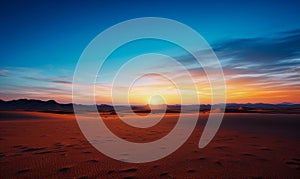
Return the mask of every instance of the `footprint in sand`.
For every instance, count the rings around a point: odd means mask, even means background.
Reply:
[[[58,142],[53,145],[57,148],[60,148],[64,146],[62,143]]]
[[[20,148],[24,146],[21,145],[17,145],[13,146],[13,148]]]
[[[42,155],[52,153],[52,151],[43,151],[41,152],[37,152],[33,154],[35,154]]]
[[[115,173],[115,171],[114,170],[110,170],[106,173],[109,174]]]
[[[47,149],[45,148],[40,148],[42,147],[38,148],[27,148],[27,147],[23,149],[22,152],[31,152]]]
[[[161,173],[160,176],[168,176],[168,172],[163,172],[165,173]]]
[[[20,170],[16,173],[21,174],[26,173],[32,170],[30,169],[24,169]]]
[[[66,150],[60,150],[55,152],[61,156],[67,156],[68,154]]]
[[[82,153],[86,154],[91,154],[93,152],[88,151],[86,151]]]
[[[294,168],[295,169],[300,170],[300,159],[298,158],[292,158],[292,159],[285,162],[290,168]]]
[[[165,173],[161,173],[160,176],[161,177],[174,178],[174,177],[167,172],[163,172]]]
[[[249,153],[244,153],[243,156],[252,157],[256,155]]]
[[[260,150],[265,151],[271,151],[273,150],[267,147],[261,147]]]
[[[197,171],[195,169],[191,169],[186,172],[188,173],[195,173]]]
[[[223,164],[219,161],[214,162],[218,165],[223,167]]]
[[[229,148],[226,146],[218,146],[216,147],[215,148],[215,149],[222,150]]]
[[[94,163],[98,163],[100,161],[93,159],[92,160],[88,160],[88,162]]]
[[[203,161],[207,159],[205,157],[201,157],[197,159],[201,161]]]
[[[63,173],[67,172],[72,168],[68,167],[64,167],[60,169],[59,168],[59,172]]]
[[[130,173],[135,172],[138,170],[135,168],[127,168],[129,169],[124,169],[119,172],[123,173]]]

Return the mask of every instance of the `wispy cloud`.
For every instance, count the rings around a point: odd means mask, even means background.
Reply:
[[[222,65],[227,83],[227,89],[229,102],[280,102],[285,101],[300,102],[295,96],[300,96],[300,29],[287,32],[283,32],[267,37],[249,38],[231,39],[217,43],[213,47]],[[16,67],[7,67],[0,70],[0,83],[2,88],[0,90],[0,98],[31,98],[48,99],[52,98],[64,102],[71,102],[72,76],[59,73],[48,73],[39,68]],[[183,55],[175,58],[186,68],[178,67],[176,63],[172,64],[161,59],[154,61],[147,61],[148,65],[143,66],[139,71],[143,72],[135,75],[140,75],[144,72],[150,72],[154,67],[156,71],[171,77],[177,83],[181,83],[182,86],[187,85],[186,80],[186,75],[182,72],[188,70],[196,84],[200,98],[209,99],[211,95],[208,79],[203,69],[192,56]],[[156,88],[165,89],[166,93],[177,93],[172,83],[167,83],[165,79],[153,75],[151,75],[137,82],[131,90],[137,94],[147,96],[147,93],[156,90]],[[101,78],[96,82],[97,99],[104,99],[100,102],[110,101],[112,82],[111,75],[101,74]],[[121,78],[121,83],[115,86],[118,91],[127,91],[129,85],[125,79],[132,78],[133,73],[129,73]],[[206,59],[207,51],[196,52]],[[190,87],[186,86],[187,92]],[[83,90],[83,96],[86,95]],[[138,69],[139,65],[134,68]],[[215,64],[208,64],[212,66]]]
[[[295,97],[300,95],[300,30],[298,29],[293,31],[283,32],[267,37],[233,39],[220,42],[214,45],[214,50],[218,57],[222,65],[227,84],[228,99],[233,102],[238,101],[251,102],[256,101],[265,101],[272,102],[290,100],[288,101],[299,102]],[[202,83],[198,87],[200,91],[207,88],[207,77],[202,67],[198,65],[195,59],[190,56],[180,56],[179,61],[183,64],[188,65],[188,69],[195,80]],[[205,58],[206,53],[203,51],[198,53]],[[173,71],[174,76],[181,73],[178,71]],[[184,80],[179,75],[178,80]]]
[[[284,70],[287,68],[294,67],[299,65],[300,61],[295,59],[300,58],[300,30],[295,30],[287,32],[283,33],[280,33],[272,37],[249,38],[235,39],[222,42],[218,44],[214,45],[214,49],[220,59],[231,59],[222,64],[233,67],[247,65],[259,66],[263,66],[264,68],[259,70],[269,71],[268,70],[273,71],[276,66],[276,70],[280,69]]]
[[[3,69],[1,70],[0,71],[0,77],[8,77],[7,74],[9,71],[10,70]]]
[[[8,100],[10,99],[23,98],[51,99],[57,100],[61,102],[71,102],[71,92],[72,78],[64,75],[56,75],[50,74],[40,69],[35,68],[21,67],[8,67],[0,70],[0,83],[2,87],[0,91],[0,98]]]

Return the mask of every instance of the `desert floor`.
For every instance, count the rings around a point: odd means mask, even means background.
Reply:
[[[227,113],[217,134],[208,146],[203,149],[198,149],[198,143],[208,115],[200,114],[198,123],[193,133],[185,144],[172,154],[158,161],[140,164],[133,164],[122,162],[109,158],[92,147],[82,134],[73,114],[56,114],[33,112],[0,112],[0,178],[83,178],[87,177],[96,178],[155,178],[159,177],[170,178],[196,178],[219,177],[232,178],[249,177],[261,177],[300,178],[300,114],[255,114],[249,113],[239,114]],[[153,141],[166,135],[176,124],[177,118],[176,114],[170,114],[155,126],[142,130],[127,126],[119,121],[115,115],[105,115],[104,120],[108,127],[119,136],[129,141],[142,142]]]

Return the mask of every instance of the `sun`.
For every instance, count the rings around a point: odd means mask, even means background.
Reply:
[[[152,105],[160,105],[165,104],[165,100],[164,99],[161,95],[154,95],[150,97],[149,100],[149,104]]]

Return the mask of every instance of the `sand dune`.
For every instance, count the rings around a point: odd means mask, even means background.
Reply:
[[[207,118],[207,114],[200,115],[198,124],[189,140],[179,149],[169,156],[158,161],[141,164],[130,164],[114,160],[100,153],[87,142],[81,132],[72,114],[53,114],[34,112],[1,112],[0,131],[0,178],[83,178],[87,177],[96,178],[147,178],[152,177],[173,178],[183,178],[232,177],[236,178],[245,177],[277,177],[300,178],[300,140],[298,130],[300,126],[299,115],[284,114],[280,115],[264,114],[226,114],[222,126],[212,142],[205,148],[200,150],[197,145]],[[137,130],[122,123],[113,115],[106,115],[104,119],[107,125],[119,136],[129,141],[142,142],[155,140],[167,134],[175,124],[177,117],[175,113],[167,116],[155,126],[145,130]]]

